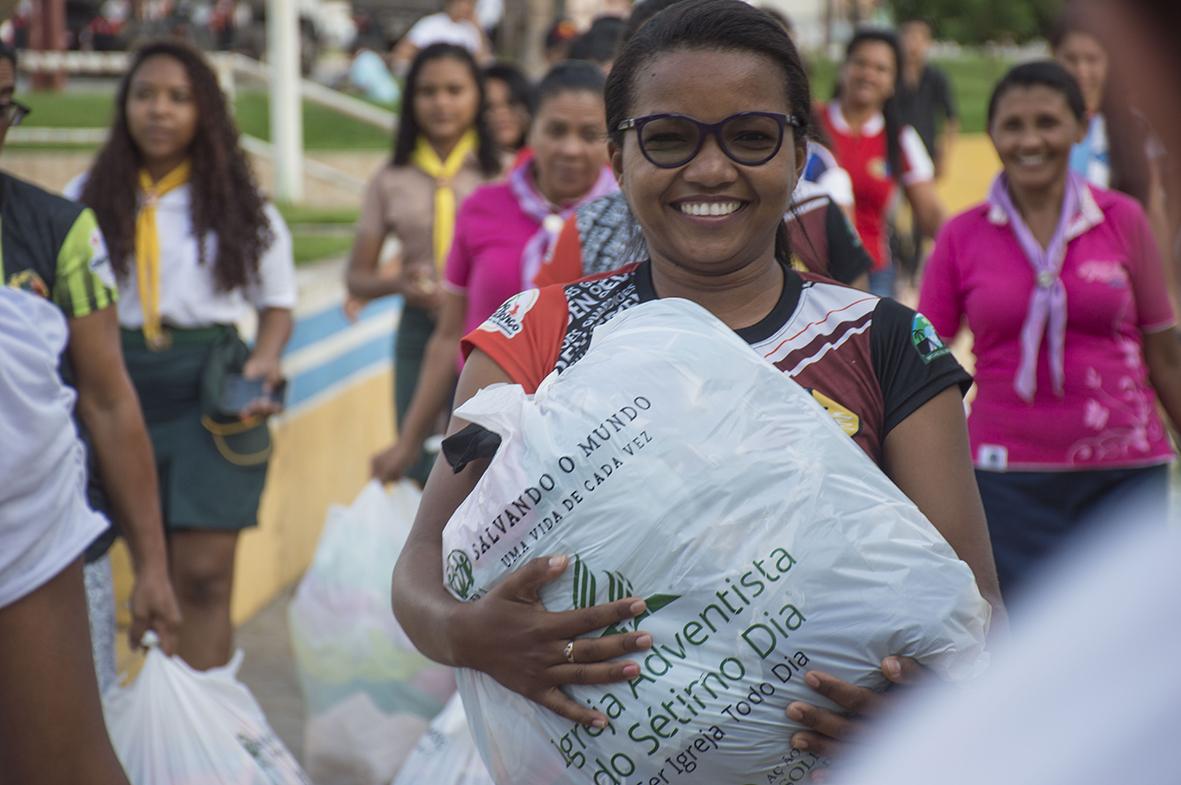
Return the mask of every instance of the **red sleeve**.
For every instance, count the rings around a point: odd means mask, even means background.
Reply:
[[[918,309],[930,321],[938,335],[948,341],[954,338],[960,328],[963,315],[963,294],[955,251],[954,230],[959,221],[948,222],[939,235],[923,273]]]
[[[584,277],[583,267],[581,237],[577,227],[577,219],[575,213],[567,219],[551,251],[533,280],[533,285],[540,288],[552,285],[563,285]]]
[[[475,348],[485,353],[516,383],[522,385],[529,394],[535,392],[539,384],[555,368],[568,323],[568,307],[564,287],[550,286],[543,289],[531,289],[513,296],[502,305],[484,323],[464,337],[461,344],[461,350],[465,359]]]

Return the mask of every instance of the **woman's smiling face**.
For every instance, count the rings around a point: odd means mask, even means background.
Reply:
[[[1039,191],[1051,188],[1065,181],[1072,146],[1082,139],[1084,128],[1072,112],[1066,97],[1060,92],[1046,85],[1033,85],[1028,87],[1014,86],[998,98],[989,133],[1011,186],[1020,190]]]
[[[643,156],[635,131],[625,132],[621,146],[612,144],[612,165],[637,221],[642,227],[654,262],[665,262],[706,275],[725,275],[773,255],[776,232],[782,221],[803,160],[804,140],[788,127],[778,153],[762,166],[746,166],[736,163],[721,150],[715,136],[707,136],[695,158],[672,170],[655,166]],[[629,117],[665,113],[686,115],[706,123],[715,123],[737,113],[755,111],[788,114],[807,109],[788,106],[784,69],[772,59],[751,51],[686,49],[669,51],[647,61],[635,72]]]

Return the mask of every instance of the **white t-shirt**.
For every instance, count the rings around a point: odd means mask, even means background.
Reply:
[[[438,13],[424,17],[414,24],[406,35],[409,41],[419,49],[438,43],[446,43],[466,47],[474,56],[481,51],[482,37],[480,30],[473,22],[465,20],[454,21],[445,13]]]
[[[108,528],[105,519],[89,507],[86,498],[86,460],[72,417],[75,394],[61,382],[57,364],[69,334],[62,313],[46,300],[15,289],[0,287],[0,478],[0,607],[8,606],[48,582],[81,554],[89,543]]]
[[[164,195],[156,205],[156,219],[161,251],[160,280],[160,314],[164,323],[181,328],[193,328],[236,323],[252,309],[275,308],[293,309],[298,301],[290,232],[278,211],[269,203],[264,207],[275,239],[259,261],[259,283],[227,293],[218,289],[214,275],[217,241],[213,235],[206,240],[206,264],[200,264],[199,247],[193,233],[190,215],[191,186],[184,185]],[[135,266],[132,262],[128,277],[119,279],[118,315],[121,326],[131,329],[141,328],[144,320],[139,296]],[[64,192],[67,198],[78,199],[87,179],[84,173],[69,183]]]

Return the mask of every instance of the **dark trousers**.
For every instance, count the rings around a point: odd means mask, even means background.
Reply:
[[[1154,516],[1165,526],[1168,504],[1168,467],[1163,465],[1143,468],[1057,472],[997,472],[977,470],[976,475],[987,519],[1001,590],[1007,601],[1019,596],[1027,583],[1047,567],[1049,562],[1077,539],[1097,528],[1119,525],[1130,517]]]
[[[422,369],[426,346],[434,330],[435,320],[430,311],[407,306],[403,308],[395,340],[394,353],[394,397],[396,422],[400,433],[401,427],[414,395]],[[405,475],[423,486],[434,462],[424,450]]]

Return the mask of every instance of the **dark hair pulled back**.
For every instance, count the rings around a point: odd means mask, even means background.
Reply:
[[[639,27],[622,48],[607,79],[605,91],[606,113],[609,136],[616,145],[623,145],[624,133],[618,126],[632,114],[636,77],[642,67],[658,56],[675,51],[692,50],[748,52],[762,56],[779,65],[782,72],[788,106],[801,120],[805,127],[793,129],[799,140],[806,135],[811,98],[808,76],[796,47],[784,30],[771,16],[739,0],[685,0],[660,11]],[[781,263],[791,264],[791,249],[785,224],[780,220],[776,235],[775,256]]]
[[[476,85],[478,96],[478,103],[473,125],[478,141],[476,154],[481,171],[488,177],[496,176],[502,168],[500,153],[494,138],[487,127],[484,114],[486,100],[483,76],[471,53],[464,47],[451,44],[439,43],[430,45],[419,51],[412,62],[407,75],[403,95],[403,109],[395,135],[392,162],[394,166],[406,166],[410,164],[412,155],[422,130],[414,111],[414,100],[423,68],[432,61],[443,59],[452,59],[464,65]]]
[[[1016,88],[1044,87],[1054,90],[1062,95],[1075,118],[1081,123],[1085,122],[1086,116],[1085,101],[1077,81],[1062,65],[1052,60],[1038,60],[1017,65],[1010,69],[996,84],[989,100],[987,112],[987,124],[991,126],[1001,99],[1009,92]]]
[[[589,92],[601,97],[604,90],[605,78],[600,67],[591,62],[582,60],[566,60],[556,64],[546,73],[538,84],[536,104],[538,113],[548,101],[559,95],[570,92]]]

